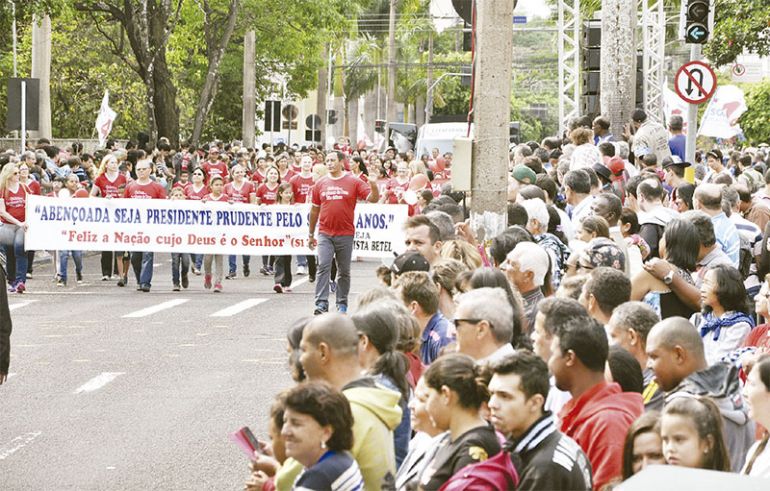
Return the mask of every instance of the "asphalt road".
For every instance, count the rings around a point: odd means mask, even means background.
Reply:
[[[0,489],[241,489],[248,475],[247,460],[227,435],[247,424],[259,438],[266,436],[268,413],[274,395],[291,384],[286,361],[285,331],[295,318],[313,313],[313,286],[303,277],[296,277],[294,292],[281,295],[272,292],[273,278],[257,274],[225,281],[223,294],[204,290],[202,276],[192,276],[189,290],[172,293],[169,255],[157,255],[151,293],[136,292],[133,279],[126,289],[100,280],[98,256],[86,257],[84,285],[75,285],[71,263],[69,287],[55,287],[51,265],[37,265],[26,295],[9,294],[14,326],[9,381],[0,387]],[[371,260],[353,264],[353,295],[377,284],[373,271],[378,263]],[[259,258],[254,256],[251,269],[258,270]]]

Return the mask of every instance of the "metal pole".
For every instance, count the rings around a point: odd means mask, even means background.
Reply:
[[[695,164],[695,157],[697,129],[697,119],[698,105],[694,104],[688,104],[686,144],[686,161]],[[691,44],[690,62],[700,60],[701,56],[701,44]]]
[[[23,154],[26,148],[26,83],[23,79],[21,82],[21,141],[21,153]]]

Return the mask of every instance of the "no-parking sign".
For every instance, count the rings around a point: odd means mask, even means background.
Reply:
[[[691,61],[682,66],[677,72],[675,79],[675,89],[680,98],[691,104],[700,104],[707,101],[715,92],[717,84],[716,75],[712,68],[707,64],[700,61]]]

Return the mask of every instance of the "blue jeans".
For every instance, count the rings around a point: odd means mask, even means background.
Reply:
[[[228,260],[229,266],[229,273],[235,273],[237,269],[237,255],[230,255]],[[248,266],[250,263],[250,256],[246,255],[242,255],[242,261],[244,266]]]
[[[153,270],[154,252],[131,252],[131,262],[137,282],[140,286],[145,286],[150,287],[153,274]]]
[[[192,254],[191,256],[194,263],[195,267],[198,271],[202,269],[203,259],[203,254]]]
[[[303,255],[298,255],[297,258],[297,266],[300,267],[307,267],[308,265],[308,261],[307,256]]]
[[[328,309],[329,286],[332,264],[336,258],[337,270],[337,281],[336,302],[337,306],[343,305],[347,307],[351,282],[350,275],[354,236],[330,236],[319,233],[317,246],[318,262],[315,290],[315,306]]]
[[[81,275],[83,264],[82,259],[83,255],[82,251],[59,251],[59,276],[62,281],[66,283],[67,277],[68,258],[71,253],[75,265],[75,270],[77,275]]]
[[[172,261],[172,281],[173,285],[180,285],[180,267],[181,269],[181,275],[185,277],[188,273],[190,264],[190,254],[186,253],[171,253]]]
[[[13,250],[15,257],[16,272],[14,280],[11,282],[14,284],[26,282],[26,277],[28,265],[24,242],[24,228],[13,224],[4,223],[0,225],[0,244]]]

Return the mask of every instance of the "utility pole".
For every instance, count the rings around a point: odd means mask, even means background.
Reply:
[[[386,118],[388,122],[394,122],[396,118],[396,105],[395,101],[396,81],[396,46],[395,37],[397,0],[390,0],[389,29],[388,52],[388,82],[386,102]]]
[[[694,165],[695,163],[696,140],[698,127],[697,123],[698,105],[694,104],[688,104],[687,121],[686,148],[686,161]],[[691,51],[690,56],[690,61],[697,61],[701,59],[702,44],[691,44],[690,47]]]
[[[428,45],[428,65],[426,71],[426,87],[432,87],[433,83],[433,70],[432,66],[433,62],[433,31],[429,32]],[[426,104],[425,119],[424,123],[426,124],[430,123],[429,119],[431,114],[427,112],[428,102],[426,99]],[[433,108],[432,106],[433,102],[431,93],[430,107],[431,113]]]
[[[512,58],[513,54],[513,10],[516,2],[509,0],[487,0],[476,3],[475,76],[473,106],[473,119],[475,123],[473,155],[471,221],[473,230],[484,229],[486,237],[491,238],[504,231],[507,225],[507,207],[508,161]]]
[[[326,44],[323,53],[323,58],[324,62],[318,73],[318,83],[316,112],[321,122],[320,129],[320,144],[325,145],[326,138],[327,114],[327,104],[328,96],[327,92],[328,88],[328,74],[327,69],[330,49],[328,44]]]
[[[39,138],[52,138],[50,91],[51,43],[51,24],[50,17],[46,15],[42,17],[36,16],[33,17],[32,30],[32,64],[31,77],[40,79],[39,110],[39,122],[37,134]]]
[[[255,31],[251,30],[246,33],[244,40],[243,91],[243,106],[242,137],[244,147],[255,148],[255,127],[256,93],[255,40]]]

